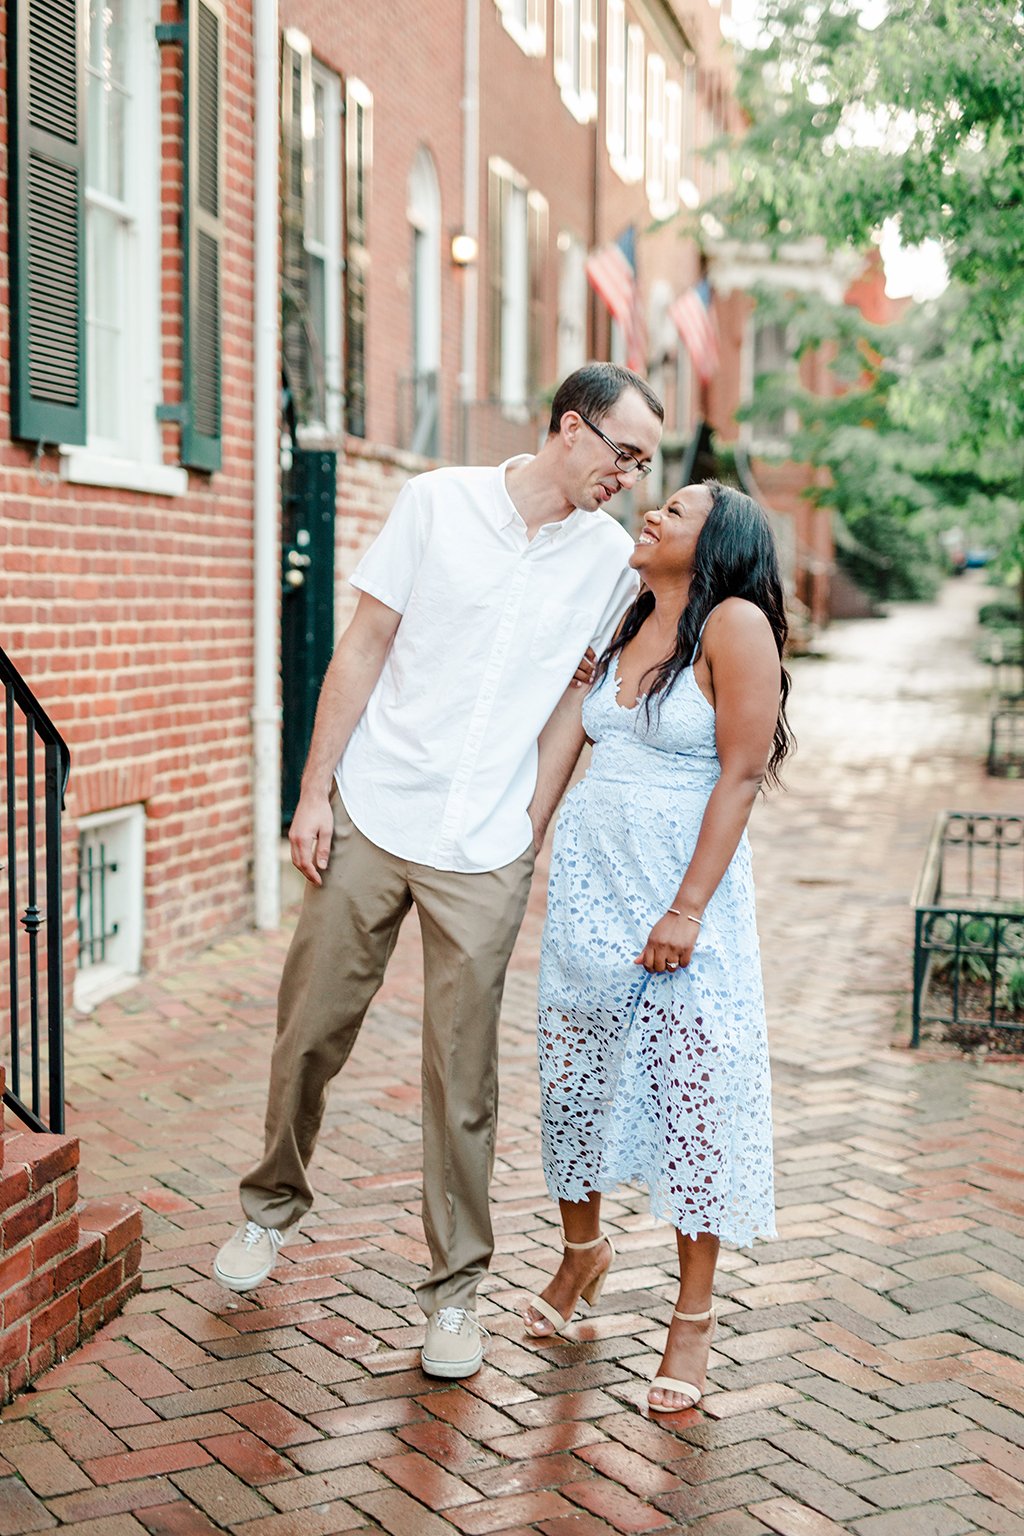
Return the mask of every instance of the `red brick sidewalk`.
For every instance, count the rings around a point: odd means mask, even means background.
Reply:
[[[0,1536],[53,1528],[76,1533],[285,1536],[382,1529],[403,1536],[635,1533],[683,1528],[711,1536],[827,1536],[951,1536],[971,1532],[1024,1533],[1024,1068],[908,1053],[909,895],[934,810],[1020,805],[1020,787],[985,779],[983,678],[970,657],[975,588],[954,585],[939,608],[898,609],[889,620],[845,626],[827,636],[828,659],[798,662],[794,716],[802,747],[784,794],[758,808],[753,828],[776,1085],[780,1241],[721,1257],[720,1324],[704,1407],[655,1425],[642,1411],[674,1297],[671,1233],[653,1227],[638,1193],[606,1202],[620,1254],[598,1313],[569,1341],[543,1347],[525,1339],[515,1311],[518,1288],[540,1286],[556,1261],[559,1225],[540,1178],[531,1012],[543,893],[539,882],[508,981],[503,1042],[503,1102],[494,1195],[499,1247],[481,1306],[492,1335],[484,1370],[462,1385],[430,1382],[416,1365],[422,1322],[410,1288],[426,1263],[418,1210],[418,946],[410,929],[348,1069],[335,1089],[317,1164],[318,1206],[303,1235],[256,1297],[232,1298],[208,1279],[211,1256],[237,1218],[234,1182],[258,1149],[274,998],[286,938],[247,936],[214,949],[183,974],[152,979],[69,1028],[70,1128],[83,1137],[83,1194],[134,1196],[147,1206],[146,1289],[125,1316],[1,1415]]]

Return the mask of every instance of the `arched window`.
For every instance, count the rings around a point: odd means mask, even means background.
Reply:
[[[435,457],[439,452],[439,378],[441,358],[441,244],[442,224],[440,188],[433,158],[425,147],[418,150],[410,173],[408,187],[408,217],[412,232],[411,297],[412,368],[408,384],[405,415],[407,445],[414,452]]]

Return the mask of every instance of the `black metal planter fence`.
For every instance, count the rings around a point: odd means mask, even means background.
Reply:
[[[925,1029],[968,1049],[984,1044],[1017,1051],[1024,1046],[1024,815],[946,811],[937,815],[913,900],[916,909],[912,1046],[918,1046]]]
[[[1024,694],[999,696],[994,703],[990,717],[990,737],[987,761],[987,771],[991,777],[1024,778]]]
[[[4,718],[0,746],[4,786],[0,835],[0,889],[6,893],[7,910],[0,939],[0,1015],[7,1038],[5,1103],[34,1131],[64,1131],[63,1019],[63,900],[61,846],[61,815],[70,766],[69,749],[7,655],[0,648],[0,681],[4,695]]]

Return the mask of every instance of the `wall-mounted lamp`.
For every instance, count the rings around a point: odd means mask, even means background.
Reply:
[[[463,232],[456,232],[451,239],[451,258],[453,265],[464,268],[476,262],[478,255],[478,243],[475,237]]]

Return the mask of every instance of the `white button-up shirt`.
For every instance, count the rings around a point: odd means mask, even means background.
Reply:
[[[608,513],[577,509],[562,521],[543,526],[531,539],[509,495],[503,466],[441,469],[418,476],[404,486],[386,523],[350,578],[353,585],[403,615],[385,664],[335,773],[341,796],[354,824],[375,844],[403,859],[445,870],[476,872],[499,868],[523,854],[532,835],[527,811],[536,786],[537,739],[589,644],[600,653],[639,584],[627,563],[634,541]]]

